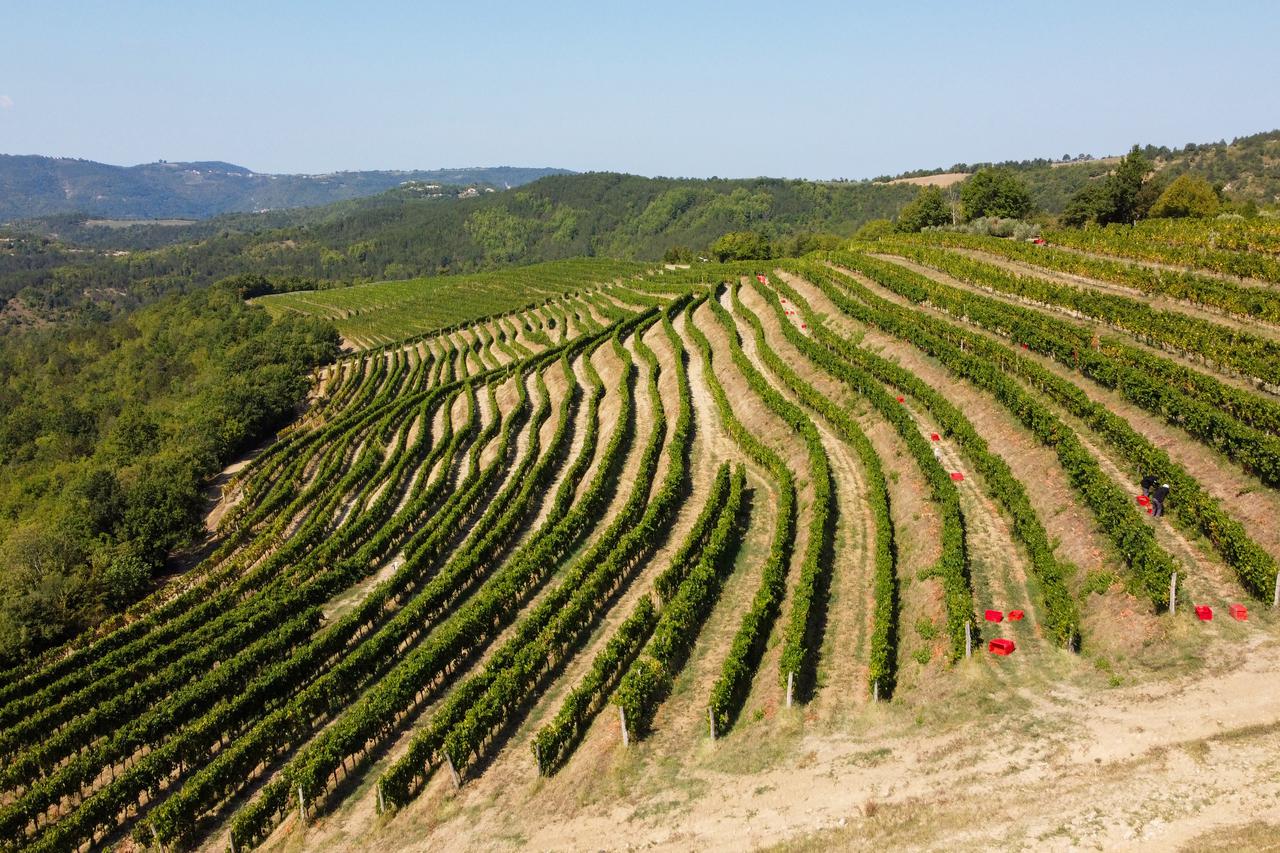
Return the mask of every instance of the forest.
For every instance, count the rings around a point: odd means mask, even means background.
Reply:
[[[293,418],[308,389],[311,369],[334,358],[338,335],[328,323],[298,316],[275,319],[244,302],[236,281],[182,295],[169,295],[137,311],[108,320],[70,322],[0,338],[0,659],[35,650],[95,624],[106,614],[119,611],[148,591],[171,553],[199,540],[207,483],[221,468]]]

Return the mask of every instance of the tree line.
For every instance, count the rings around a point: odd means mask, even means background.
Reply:
[[[55,328],[8,334],[0,340],[0,660],[39,650],[124,608],[147,592],[172,551],[188,543],[201,527],[206,483],[222,467],[292,417],[308,389],[310,370],[336,356],[338,337],[331,325],[309,318],[289,317],[273,321],[263,310],[243,303],[237,282],[228,282],[193,293],[170,296],[144,309],[110,321],[68,323]]]

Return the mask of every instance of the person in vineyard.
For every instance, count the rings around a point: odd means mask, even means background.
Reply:
[[[1168,483],[1163,483],[1151,493],[1152,505],[1153,509],[1152,516],[1159,517],[1164,514],[1164,505],[1171,488]]]
[[[1140,482],[1142,489],[1143,497],[1150,497],[1152,491],[1159,481],[1154,475],[1147,474],[1149,475],[1144,476]]]

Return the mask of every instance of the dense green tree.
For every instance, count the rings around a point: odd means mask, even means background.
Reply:
[[[1110,205],[1102,222],[1132,222],[1142,217],[1145,213],[1140,204],[1140,197],[1144,182],[1152,169],[1150,161],[1142,154],[1138,146],[1134,145],[1130,152],[1122,158],[1115,171],[1107,180]]]
[[[1024,218],[1031,213],[1033,206],[1030,191],[1025,181],[1012,171],[1004,169],[981,169],[961,185],[960,192],[963,216],[966,221],[981,217]]]
[[[1161,185],[1149,176],[1152,170],[1151,164],[1136,144],[1121,160],[1114,171],[1100,181],[1092,182],[1077,192],[1063,211],[1063,222],[1068,225],[1079,226],[1091,222],[1100,224],[1131,223],[1146,216],[1149,209],[1159,195]]]
[[[0,545],[0,633],[0,660],[24,649],[39,648],[89,624],[96,614],[96,600],[89,587],[88,572],[82,569],[87,557],[83,542],[55,518],[44,517],[23,524],[13,529]]]
[[[892,235],[895,231],[895,225],[891,220],[885,219],[873,219],[864,224],[855,232],[854,237],[857,240],[873,240]]]
[[[156,563],[145,556],[143,550],[131,543],[124,543],[109,550],[100,583],[106,603],[111,610],[119,612],[144,595],[150,588]]]
[[[203,487],[211,475],[293,415],[309,388],[309,372],[336,354],[337,334],[329,324],[301,317],[270,318],[263,309],[244,303],[239,294],[262,284],[239,279],[183,296],[171,296],[113,322],[93,321],[0,336],[0,662],[40,648],[95,623],[105,612],[122,609],[150,588],[152,576],[173,550],[183,547],[200,528]]]
[[[1199,177],[1184,173],[1172,181],[1151,207],[1149,215],[1156,218],[1173,217],[1202,217],[1213,216],[1219,211],[1220,203],[1218,196],[1209,182]]]
[[[695,259],[695,254],[689,247],[681,245],[669,247],[664,253],[662,259],[664,263],[675,264],[685,264],[692,263]]]
[[[1062,222],[1068,226],[1079,227],[1092,222],[1097,222],[1109,208],[1110,196],[1103,181],[1095,181],[1086,185],[1071,198],[1062,214]]]
[[[768,239],[758,232],[752,231],[737,231],[723,234],[711,244],[709,251],[714,259],[721,262],[739,260],[767,259],[772,257],[772,247]]]
[[[1135,219],[1142,219],[1150,216],[1150,210],[1169,183],[1169,179],[1164,173],[1152,172],[1143,183],[1136,196],[1134,210]]]
[[[774,243],[773,254],[778,257],[797,257],[816,251],[831,251],[843,248],[847,242],[847,238],[834,234],[811,233],[795,235],[788,237]]]
[[[927,227],[952,224],[952,213],[950,204],[940,188],[935,186],[926,186],[921,189],[916,198],[903,207],[899,213],[896,227],[899,232],[918,232]]]

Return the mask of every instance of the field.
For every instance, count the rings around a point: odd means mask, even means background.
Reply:
[[[330,290],[283,293],[257,299],[273,316],[289,311],[320,316],[333,321],[350,346],[366,349],[486,316],[530,307],[548,299],[643,270],[644,264],[594,259],[578,259],[545,263],[498,272],[385,282]]]
[[[209,514],[219,545],[205,561],[94,634],[0,675],[0,842],[7,849],[405,850],[786,849],[1276,849],[1280,823],[1280,580],[1280,227],[1258,221],[1051,234],[1047,246],[947,233],[885,239],[822,255],[677,269],[586,259],[492,273],[263,297],[266,308],[330,316],[356,351],[318,374],[307,412],[230,478]],[[1154,518],[1134,499],[1146,474],[1171,487],[1167,516]],[[1009,657],[988,653],[996,638],[1017,644]]]

